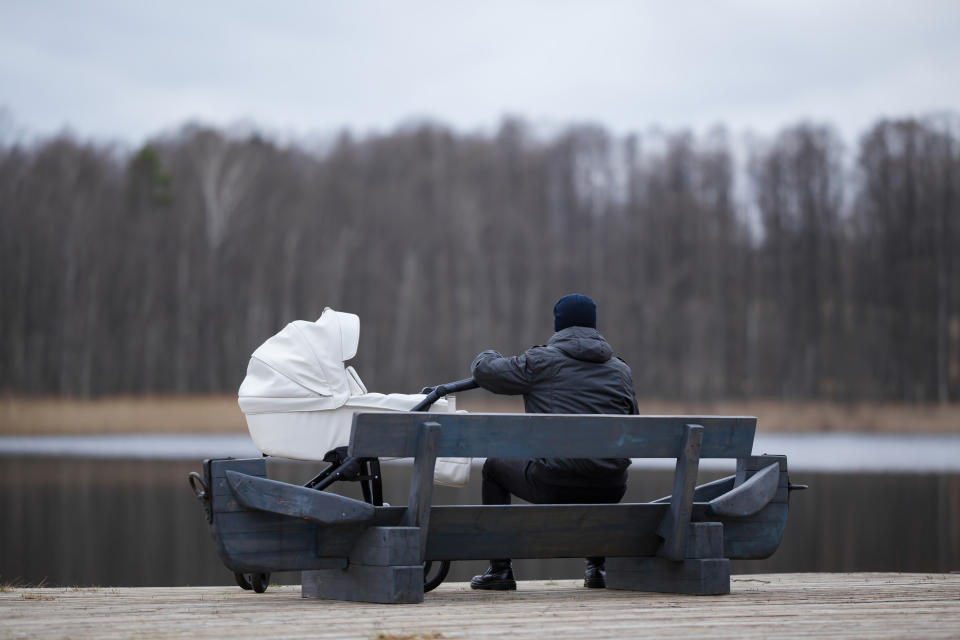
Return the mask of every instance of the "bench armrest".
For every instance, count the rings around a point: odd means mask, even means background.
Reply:
[[[693,500],[700,457],[701,445],[704,430],[701,425],[687,424],[685,430],[680,454],[677,458],[673,483],[673,489],[668,510],[658,529],[658,534],[664,538],[662,553],[668,559],[679,561],[685,558],[688,532],[693,508]]]

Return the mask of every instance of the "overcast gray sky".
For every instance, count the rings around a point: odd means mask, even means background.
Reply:
[[[384,131],[410,119],[433,118],[462,130],[491,129],[508,113],[548,127],[588,120],[620,132],[641,131],[653,125],[704,129],[715,123],[767,133],[803,118],[830,121],[851,137],[877,118],[960,109],[960,1],[904,0],[900,2],[831,0],[692,2],[456,2],[181,2],[0,0],[0,103],[16,127],[32,134],[50,133],[68,126],[80,135],[133,143],[192,119],[214,124],[253,123],[281,136],[329,133],[346,125],[357,132]]]

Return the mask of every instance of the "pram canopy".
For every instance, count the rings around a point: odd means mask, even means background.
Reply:
[[[350,376],[343,363],[356,355],[359,341],[359,316],[326,308],[317,322],[299,320],[289,323],[285,328],[262,344],[252,355],[245,378],[239,390],[238,400],[241,410],[246,414],[298,411],[332,410],[343,406],[355,391],[367,392],[359,381],[359,376]],[[357,385],[350,385],[350,377],[356,378]]]
[[[258,450],[267,455],[303,460],[322,460],[329,450],[348,444],[353,415],[357,411],[410,411],[426,397],[422,394],[387,394],[369,393],[356,371],[344,363],[356,355],[359,343],[360,321],[357,315],[326,308],[316,322],[300,320],[292,322],[254,351],[249,362],[246,376],[238,392],[238,403],[245,416],[251,437]],[[466,482],[469,474],[469,459],[439,459],[435,482],[459,486]],[[430,408],[431,412],[445,413],[455,411],[452,397],[437,400]]]

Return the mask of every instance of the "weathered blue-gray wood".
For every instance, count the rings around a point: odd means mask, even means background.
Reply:
[[[663,503],[629,503],[610,505],[536,505],[436,506],[431,509],[430,531],[425,560],[478,560],[507,556],[518,558],[655,555],[662,541],[655,531],[669,506]],[[777,543],[783,530],[779,522],[770,523],[757,521],[759,515],[740,520],[731,535],[752,526],[752,535]],[[710,535],[722,535],[722,556],[735,559],[757,557],[757,546],[741,555],[744,541],[732,538],[728,550],[726,541],[727,531],[714,520]],[[404,507],[378,507],[378,521],[398,523]],[[691,534],[698,523],[710,521],[706,503],[694,503],[692,514]],[[688,540],[687,547],[698,544]]]
[[[229,485],[240,504],[248,508],[310,521],[320,524],[327,525],[358,523],[370,521],[374,514],[374,506],[368,503],[330,493],[249,475],[226,469],[225,474]]]
[[[734,458],[751,455],[756,422],[754,417],[617,416],[593,415],[365,413],[355,414],[349,453],[359,457],[408,457],[416,455],[420,424],[428,420],[441,424],[437,455],[443,457],[591,457],[674,458],[680,455],[686,424],[698,424],[704,427],[700,458]]]
[[[381,507],[267,480],[263,460],[205,462],[205,475],[211,498],[211,530],[224,563],[234,571],[303,570],[304,596],[375,602],[420,602],[423,598],[423,560],[607,556],[608,587],[683,593],[725,593],[729,591],[729,558],[765,558],[777,548],[786,522],[789,488],[785,456],[750,456],[755,423],[753,418],[682,417],[404,414],[358,414],[350,443],[353,456],[415,456],[408,506]],[[643,504],[431,506],[436,456],[677,457],[673,494],[661,500]],[[696,476],[700,457],[737,457],[737,475],[696,487]]]
[[[694,494],[694,502],[708,502],[713,499],[732,489],[734,485],[735,476],[731,475],[696,487]],[[664,500],[669,502],[669,495]]]
[[[714,522],[702,522],[700,523],[690,523],[688,530],[687,543],[684,557],[693,559],[714,558],[724,557],[723,548],[723,524]]]
[[[435,506],[431,510],[429,532],[424,558],[428,560],[478,560],[509,556],[517,558],[654,555],[662,541],[655,531],[667,510],[668,504],[641,503],[637,504],[602,505]],[[261,512],[229,515],[244,517],[244,529],[227,526],[222,538],[228,566],[248,571],[278,571],[319,566],[313,554],[342,564],[345,558],[365,564],[375,564],[358,541],[378,528],[320,527],[286,518],[294,526],[287,528],[277,528],[276,516]],[[772,504],[752,517],[723,520],[723,556],[735,559],[767,558],[777,547],[786,521],[786,505]],[[376,521],[386,527],[396,527],[400,522],[407,507],[379,507]],[[708,512],[706,503],[693,504],[693,521],[717,522]],[[409,544],[409,538],[404,536],[402,545]]]
[[[668,505],[632,504],[605,504],[601,505],[530,505],[440,506],[432,508],[430,529],[425,558],[429,560],[481,560],[504,557],[520,558],[579,557],[613,555],[653,555],[662,541],[654,532]]]
[[[250,476],[266,477],[266,464],[262,458],[243,460],[209,460],[204,462],[204,478],[209,491],[210,505],[213,516],[210,529],[218,554],[228,569],[234,572],[270,572],[330,567],[334,561],[319,556],[317,542],[317,525],[304,520],[248,509],[239,504],[226,479],[226,471],[233,470]],[[340,540],[340,550],[344,558],[350,549]],[[331,544],[331,553],[335,550]]]
[[[738,486],[757,473],[765,468],[770,464],[775,462],[779,464],[781,474],[787,474],[787,465],[786,456],[782,455],[772,455],[765,454],[761,455],[742,456],[737,458],[736,485]]]
[[[580,557],[591,555],[653,555],[662,541],[655,532],[668,507],[664,502],[610,505],[434,506],[431,510],[426,560],[479,560],[510,555],[515,558]],[[720,522],[724,524],[724,556],[733,559],[755,559],[768,557],[778,547],[786,522],[786,505],[771,503],[759,513],[746,518],[718,518],[710,514],[706,503],[694,503],[692,513],[693,522]],[[318,553],[325,557],[348,557],[363,530],[350,530],[345,527],[318,527]],[[379,507],[374,522],[379,526],[399,526],[406,506]],[[247,545],[238,540],[230,547],[248,553],[259,543],[259,539]],[[260,535],[271,532],[291,536],[291,532],[281,532],[271,522]],[[279,567],[261,567],[265,570],[280,571]],[[270,515],[252,513],[259,518]]]
[[[411,566],[421,562],[419,527],[369,527],[358,537],[354,546],[349,555],[349,564],[354,564],[378,566]]]
[[[770,557],[778,548],[786,525],[788,509],[786,504],[771,503],[757,514],[744,518],[728,518],[709,515],[703,510],[703,521],[720,521],[724,526],[724,555],[732,559],[762,559]]]
[[[686,547],[686,540],[692,515],[693,499],[700,456],[701,444],[704,430],[702,426],[690,423],[685,429],[680,453],[676,461],[673,483],[673,491],[668,510],[658,528],[657,532],[663,539],[662,555],[669,559],[678,561],[684,558]]]
[[[369,566],[352,564],[347,570],[332,569],[311,571],[303,571],[301,575],[302,587],[301,594],[303,598],[319,598],[387,604],[410,604],[422,602],[424,597],[423,584],[423,565],[407,566]]]
[[[778,485],[773,498],[759,511],[749,516],[739,517],[719,516],[712,512],[708,505],[700,505],[694,509],[693,520],[698,521],[714,521],[724,523],[724,549],[726,557],[737,559],[763,559],[773,554],[779,546],[786,524],[789,506],[789,477],[787,471],[787,461],[785,456],[762,455],[740,458],[737,462],[737,486],[741,486],[751,479],[754,475],[775,463],[779,464]]]
[[[424,554],[427,560],[485,559],[512,555],[516,558],[645,555],[654,555],[661,540],[654,532],[669,506],[665,503],[600,505],[435,506],[430,509],[428,543]],[[346,525],[321,527],[305,521],[244,509],[236,504],[241,511],[223,511],[216,508],[214,538],[223,561],[232,570],[271,572],[342,565],[357,549],[357,541],[365,535],[363,526]],[[723,522],[724,556],[732,559],[768,557],[777,548],[786,522],[787,504],[772,502],[760,512],[745,518],[718,518],[710,514],[706,503],[693,504],[692,519],[697,522]],[[372,524],[385,527],[398,527],[408,508],[403,506],[377,507]],[[225,464],[236,465],[250,473],[249,464],[263,466],[262,459],[249,461],[214,461],[221,469]],[[355,560],[374,565],[373,560],[359,556]],[[215,497],[214,504],[218,507],[226,502]],[[225,477],[221,489],[230,493]]]
[[[708,502],[734,488],[735,475],[731,475],[702,485],[698,485],[694,492],[694,502]],[[672,496],[668,495],[663,497],[653,500],[654,503],[670,503]]]
[[[419,540],[420,562],[424,562],[424,555],[427,543],[433,486],[433,480],[437,453],[438,439],[440,431],[440,425],[435,422],[426,422],[421,425],[412,475],[407,509],[400,525],[419,528]]]
[[[715,515],[731,517],[743,517],[752,515],[758,512],[769,503],[776,495],[780,479],[779,463],[774,462],[752,476],[734,489],[713,499],[709,503],[710,512]]]
[[[329,526],[314,525],[317,554],[320,557],[338,558],[345,561],[354,548],[355,543],[365,531],[377,524],[372,522],[347,525]]]
[[[606,558],[606,585],[608,589],[618,589],[698,595],[718,595],[730,593],[730,579],[729,560],[725,558],[689,559],[674,561],[659,557],[647,558]]]

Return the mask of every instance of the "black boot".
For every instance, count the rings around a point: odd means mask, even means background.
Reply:
[[[497,590],[516,590],[516,583],[513,572],[511,560],[506,559],[502,560],[492,560],[489,568],[484,574],[473,577],[470,583],[472,589]]]
[[[591,588],[605,588],[605,558],[601,557],[591,557],[586,559],[586,568],[584,578],[584,587]]]

